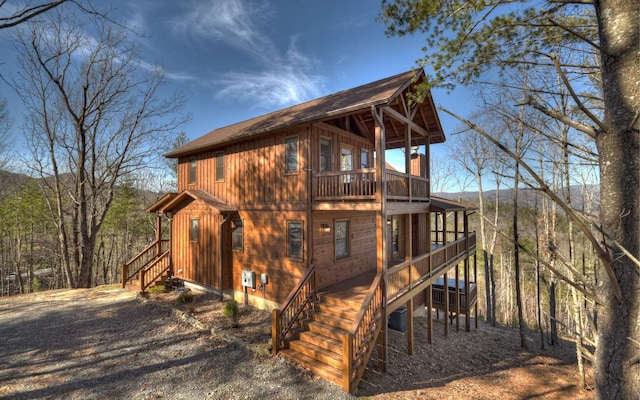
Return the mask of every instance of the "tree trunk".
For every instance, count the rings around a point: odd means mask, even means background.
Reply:
[[[614,275],[622,295],[621,301],[616,299],[612,280],[600,267],[598,293],[604,304],[599,304],[598,323],[598,345],[596,351],[595,377],[597,397],[601,399],[631,399],[640,397],[640,364],[637,357],[640,352],[640,277],[639,268],[630,258],[622,253],[620,246],[635,257],[640,259],[640,210],[640,122],[638,118],[640,103],[640,9],[636,0],[599,0],[596,5],[601,52],[601,69],[605,109],[603,125],[605,129],[599,130],[596,141],[600,157],[601,207],[600,216],[603,230],[610,238],[606,243],[611,256]]]

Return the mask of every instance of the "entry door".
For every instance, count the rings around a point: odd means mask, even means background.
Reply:
[[[352,148],[341,148],[341,152],[340,171],[351,171],[353,168],[353,159]],[[343,178],[343,183],[351,183],[351,176],[346,174]]]

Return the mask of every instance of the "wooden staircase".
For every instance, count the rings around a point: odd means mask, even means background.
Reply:
[[[281,354],[323,378],[339,385],[347,392],[355,392],[374,346],[376,338],[384,322],[385,308],[384,288],[381,274],[367,273],[328,288],[318,291],[315,284],[315,266],[311,265],[283,305],[282,309],[274,309],[272,322],[273,354]]]
[[[361,307],[364,295],[347,299],[343,299],[330,294],[318,293],[318,302],[310,314],[307,329],[298,333],[299,338],[289,342],[289,348],[281,351],[283,355],[325,379],[342,386],[344,379],[344,357],[343,340],[347,335]]]
[[[164,281],[171,273],[171,261],[170,252],[168,248],[169,240],[156,240],[137,255],[126,263],[122,265],[122,287],[137,291],[144,293],[146,289],[160,281]]]

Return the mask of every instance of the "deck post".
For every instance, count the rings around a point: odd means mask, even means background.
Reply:
[[[280,319],[280,310],[276,308],[272,310],[272,355],[274,356],[278,354],[279,348],[279,339],[280,331],[279,333]]]
[[[413,298],[411,298],[406,302],[407,312],[406,316],[407,320],[407,354],[411,356],[414,352],[414,329],[413,316],[414,312],[413,305]]]
[[[444,321],[444,335],[448,337],[448,328],[449,324],[448,320],[449,316],[449,304],[448,281],[448,275],[446,272],[443,276],[444,282],[443,289],[444,287],[444,301],[445,305],[444,316],[443,323]]]
[[[464,260],[464,278],[465,284],[464,293],[466,301],[465,307],[466,311],[465,318],[465,330],[470,333],[470,320],[471,308],[469,303],[470,299],[470,291],[469,270],[470,266],[469,261],[470,254],[469,250],[470,242],[469,244],[468,215],[466,211],[464,213],[464,224],[465,244],[465,248],[466,254]]]
[[[460,303],[461,297],[459,291],[459,264],[456,264],[455,269],[455,295],[454,299],[455,303],[456,321],[456,331],[459,331],[460,325],[459,317],[460,313]]]
[[[433,331],[432,310],[432,285],[429,285],[426,290],[427,308],[427,328],[428,344],[432,344]]]
[[[351,332],[347,332],[342,336],[343,358],[343,388],[346,392],[350,393],[352,392],[351,383],[351,378],[353,371],[353,350],[354,350],[352,345],[353,341],[353,335]]]
[[[126,286],[127,274],[127,268],[126,264],[122,264],[121,270],[122,272],[121,278],[122,280],[122,286],[123,290]]]

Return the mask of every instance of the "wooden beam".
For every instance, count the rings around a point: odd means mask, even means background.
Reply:
[[[394,119],[407,125],[413,129],[417,133],[425,137],[429,137],[429,132],[405,116],[404,116],[390,107],[387,106],[382,108],[384,112]]]
[[[426,290],[427,302],[427,329],[428,343],[432,345],[433,332],[432,309],[432,287],[433,286],[429,285]]]
[[[407,320],[407,354],[411,356],[414,352],[414,319],[413,298],[410,298],[406,304],[407,312],[406,316]]]

